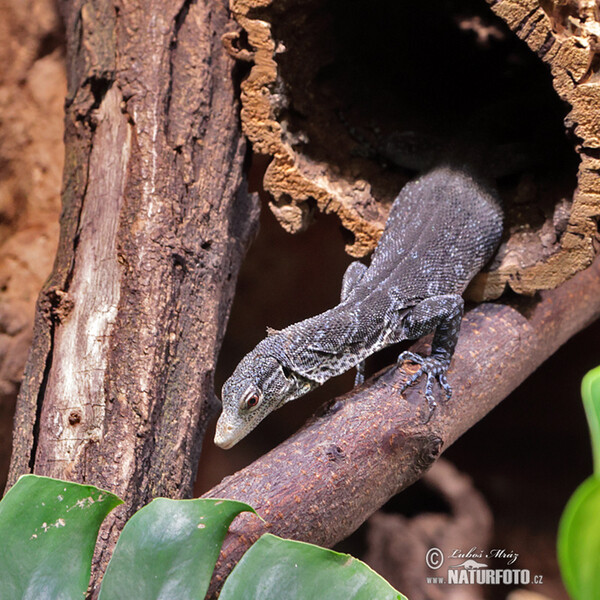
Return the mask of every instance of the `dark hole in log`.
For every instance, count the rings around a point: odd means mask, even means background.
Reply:
[[[458,143],[459,148],[472,143],[486,152],[495,147],[500,161],[504,147],[509,154],[515,144],[530,157],[523,160],[525,168],[497,182],[506,207],[506,237],[492,268],[507,257],[521,268],[546,259],[559,250],[576,184],[577,156],[563,122],[569,108],[555,93],[549,69],[481,0],[410,2],[354,0],[282,0],[252,14],[271,22],[280,79],[272,90],[273,102],[286,136],[297,154],[330,166],[331,171],[349,179],[363,178],[371,184],[375,198],[384,204],[392,202],[401,187],[415,173],[354,155],[357,144],[338,115],[341,111],[350,125],[368,134],[370,141],[383,140],[396,133],[411,131]]]

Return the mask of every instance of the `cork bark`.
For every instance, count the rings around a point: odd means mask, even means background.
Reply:
[[[86,2],[66,0],[60,4],[66,32],[68,84],[65,125],[66,148],[60,237],[55,267],[38,300],[33,342],[18,400],[9,484],[26,472],[95,484],[119,495],[127,504],[104,524],[94,565],[105,565],[120,528],[135,510],[157,496],[178,498],[190,495],[206,424],[216,411],[212,379],[242,257],[257,225],[257,200],[247,193],[242,168],[246,147],[240,131],[233,73],[234,62],[223,50],[221,37],[229,23],[228,7],[221,1]]]
[[[253,66],[242,86],[242,118],[244,130],[256,151],[272,158],[263,183],[272,196],[271,209],[284,228],[295,233],[307,227],[315,209],[337,215],[349,238],[347,250],[353,256],[364,256],[374,250],[391,203],[408,176],[394,168],[384,168],[352,153],[356,143],[340,120],[341,111],[354,127],[374,131],[381,140],[399,131],[423,129],[453,137],[460,135],[460,123],[479,114],[489,118],[484,128],[514,129],[532,144],[531,155],[546,167],[525,170],[518,182],[503,183],[501,193],[508,209],[505,238],[491,266],[474,281],[468,293],[475,300],[498,298],[507,287],[523,295],[555,287],[590,264],[597,250],[600,191],[597,174],[600,163],[600,81],[597,75],[600,52],[600,12],[595,1],[488,0],[491,10],[482,2],[431,3],[411,10],[396,3],[334,3],[258,0],[231,0],[232,10],[244,33],[229,40],[231,53]]]

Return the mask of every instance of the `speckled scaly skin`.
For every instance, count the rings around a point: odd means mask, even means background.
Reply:
[[[423,374],[427,375],[426,394],[431,413],[435,407],[433,384],[436,379],[449,397],[451,392],[445,376],[456,344],[463,312],[462,292],[473,277],[493,255],[502,234],[503,218],[501,204],[494,190],[461,165],[441,164],[405,185],[394,202],[384,231],[368,268],[358,261],[351,263],[344,277],[341,302],[332,309],[273,333],[259,343],[240,363],[224,385],[222,393],[223,411],[217,426],[215,443],[223,448],[231,447],[247,434],[269,413],[326,381],[354,367],[359,367],[358,382],[362,380],[362,364],[366,357],[389,345],[408,339],[416,339],[434,331],[431,356],[424,357],[411,353],[401,353],[399,362],[408,359],[421,365],[406,385],[412,384]]]

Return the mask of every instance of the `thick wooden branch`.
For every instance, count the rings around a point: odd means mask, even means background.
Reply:
[[[247,515],[236,520],[225,543],[214,589],[218,587],[231,568],[251,543],[265,531],[330,547],[346,537],[391,497],[417,480],[445,449],[493,408],[566,341],[600,315],[600,259],[592,266],[555,290],[541,293],[538,298],[520,301],[518,306],[484,303],[466,314],[449,378],[454,391],[453,400],[439,407],[430,422],[424,423],[427,411],[421,385],[402,394],[398,390],[406,374],[393,367],[381,372],[362,386],[331,402],[296,434],[248,467],[228,478],[204,495],[208,497],[234,498],[252,504],[267,523]]]

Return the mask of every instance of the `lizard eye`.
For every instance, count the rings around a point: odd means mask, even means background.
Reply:
[[[243,406],[246,410],[250,410],[256,407],[260,402],[260,397],[258,393],[252,392],[245,398],[243,402]]]
[[[252,408],[257,405],[259,400],[257,395],[253,394],[255,395],[250,396],[246,401],[246,407],[248,408]]]

